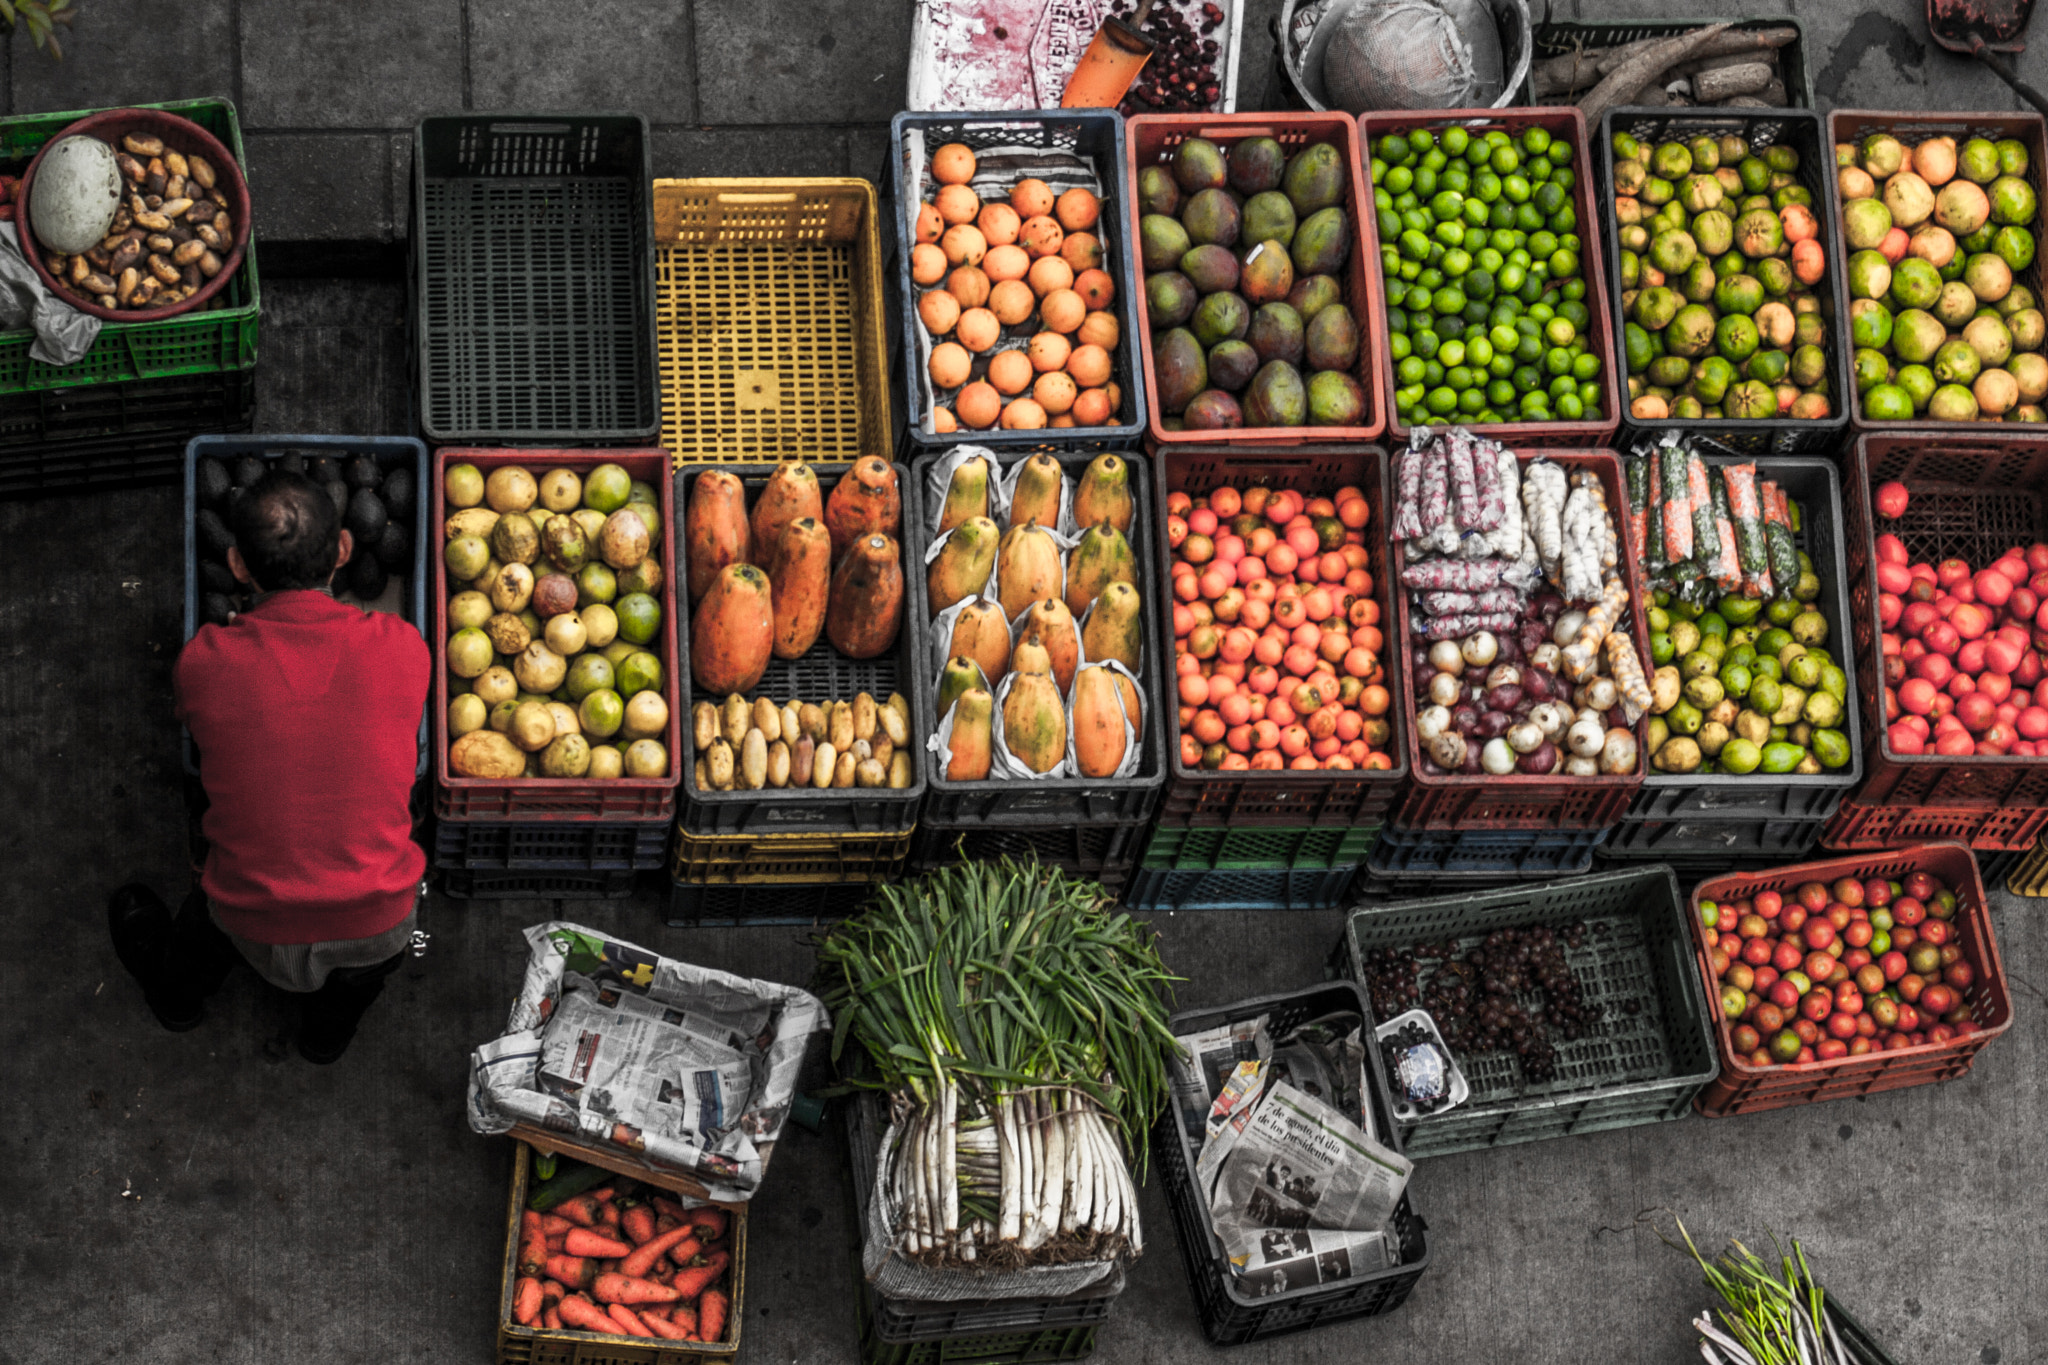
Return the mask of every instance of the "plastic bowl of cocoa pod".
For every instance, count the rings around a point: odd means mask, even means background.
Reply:
[[[225,288],[241,266],[251,234],[250,196],[242,169],[226,146],[199,124],[168,111],[130,108],[97,112],[72,124],[39,150],[20,180],[16,221],[25,256],[42,281],[69,307],[118,324],[169,319],[203,306]],[[74,257],[55,252],[36,242],[30,209],[36,175],[50,149],[67,137],[93,136],[113,148],[122,178],[122,200],[108,233],[97,246]]]

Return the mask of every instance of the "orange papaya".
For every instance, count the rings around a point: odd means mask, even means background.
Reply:
[[[692,618],[689,650],[693,679],[708,693],[719,695],[743,694],[758,685],[770,661],[775,625],[769,578],[756,566],[742,563],[725,566],[697,605]]]
[[[1071,688],[1080,659],[1079,634],[1072,615],[1063,603],[1055,599],[1035,602],[1024,613],[1018,630],[1022,639],[1042,646],[1048,654],[1053,676],[1063,695]]]
[[[942,718],[960,696],[972,689],[992,690],[992,684],[978,664],[973,659],[963,656],[953,657],[941,672],[937,691],[936,714]]]
[[[773,653],[777,659],[801,658],[815,643],[825,620],[832,570],[832,542],[824,525],[806,516],[791,522],[776,550],[769,575],[774,617]]]
[[[840,653],[854,659],[871,659],[884,653],[895,643],[903,616],[904,582],[898,541],[887,535],[872,532],[852,545],[833,573],[825,624],[826,636]]]
[[[744,488],[738,477],[726,470],[706,470],[693,483],[685,520],[685,547],[688,593],[692,604],[701,599],[721,571],[730,564],[749,562],[751,555],[751,531],[746,509]]]
[[[972,659],[980,665],[991,686],[998,683],[1007,672],[1013,643],[1008,622],[1003,618],[999,604],[981,596],[965,606],[955,618],[948,656],[960,656]]]
[[[1112,776],[1123,760],[1128,744],[1125,728],[1125,712],[1116,674],[1105,665],[1092,665],[1082,669],[1076,679],[1072,699],[1072,721],[1076,758],[1082,776],[1097,778]]]
[[[1083,614],[1108,583],[1119,581],[1136,584],[1137,569],[1132,549],[1123,534],[1106,520],[1089,526],[1068,555],[1064,598],[1069,608],[1077,617]]]
[[[972,687],[960,695],[952,708],[953,722],[950,739],[951,758],[945,775],[949,781],[979,781],[989,777],[992,765],[992,731],[993,697],[985,688]]]
[[[1130,534],[1134,515],[1134,499],[1130,484],[1130,473],[1128,463],[1118,455],[1106,453],[1093,460],[1078,481],[1072,505],[1075,526],[1086,527],[1106,520],[1126,537]]]
[[[756,500],[751,517],[751,532],[756,553],[764,556],[780,543],[782,532],[792,522],[802,517],[824,521],[823,500],[816,476],[809,464],[800,458],[790,458],[779,463]]]
[[[1006,748],[1018,761],[1035,773],[1047,773],[1064,759],[1067,746],[1067,726],[1064,703],[1049,672],[1036,669],[1014,672],[1008,683],[1003,709]]]
[[[901,538],[901,501],[896,470],[888,460],[874,455],[857,460],[836,483],[826,503],[825,524],[830,534],[833,558],[837,560],[861,536],[875,533]]]
[[[1059,525],[1059,511],[1065,476],[1057,458],[1040,452],[1026,460],[1018,473],[1011,497],[1009,520],[1013,528],[1034,522],[1041,527],[1057,529]]]
[[[1005,613],[1013,620],[1034,601],[1060,598],[1064,577],[1059,548],[1050,533],[1035,524],[1014,525],[1001,539],[997,560],[997,596]]]
[[[1098,594],[1082,631],[1082,648],[1090,662],[1117,661],[1136,674],[1142,657],[1142,622],[1140,593],[1132,583],[1118,581],[1109,584]]]
[[[991,517],[992,506],[990,487],[993,476],[992,462],[984,456],[975,456],[962,461],[953,472],[945,495],[936,536],[976,518]]]
[[[999,533],[993,521],[985,517],[974,517],[956,526],[926,570],[930,612],[934,616],[956,603],[982,593],[996,564],[999,544]]]

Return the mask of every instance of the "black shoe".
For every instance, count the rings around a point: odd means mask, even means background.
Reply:
[[[295,1045],[300,1056],[309,1063],[322,1066],[329,1065],[339,1060],[347,1050],[355,1035],[356,1029],[352,1027],[345,1032],[337,1034],[302,1031]]]
[[[205,1017],[203,1004],[199,1000],[173,998],[145,988],[145,1001],[162,1027],[171,1032],[180,1033],[192,1030],[200,1025]]]
[[[111,893],[108,903],[108,925],[117,957],[126,970],[148,989],[155,985],[161,973],[173,926],[172,913],[152,889],[142,883],[128,883]]]

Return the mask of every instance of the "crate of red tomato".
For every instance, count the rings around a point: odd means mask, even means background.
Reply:
[[[1723,1116],[1849,1097],[1955,1078],[1968,1071],[1977,1053],[2011,1023],[2011,1002],[1975,858],[1965,846],[1943,843],[1707,879],[1691,894],[1697,956],[1714,1008],[1722,1074],[1694,1101],[1701,1114]]]

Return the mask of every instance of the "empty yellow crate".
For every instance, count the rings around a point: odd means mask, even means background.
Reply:
[[[717,461],[765,462],[795,456],[818,461],[847,461],[893,451],[876,189],[858,178],[654,180],[657,350],[662,397],[662,440],[679,467]]]
[[[818,884],[890,881],[903,874],[915,829],[874,834],[809,832],[780,834],[699,835],[678,829],[672,873],[675,881],[697,884]]]

